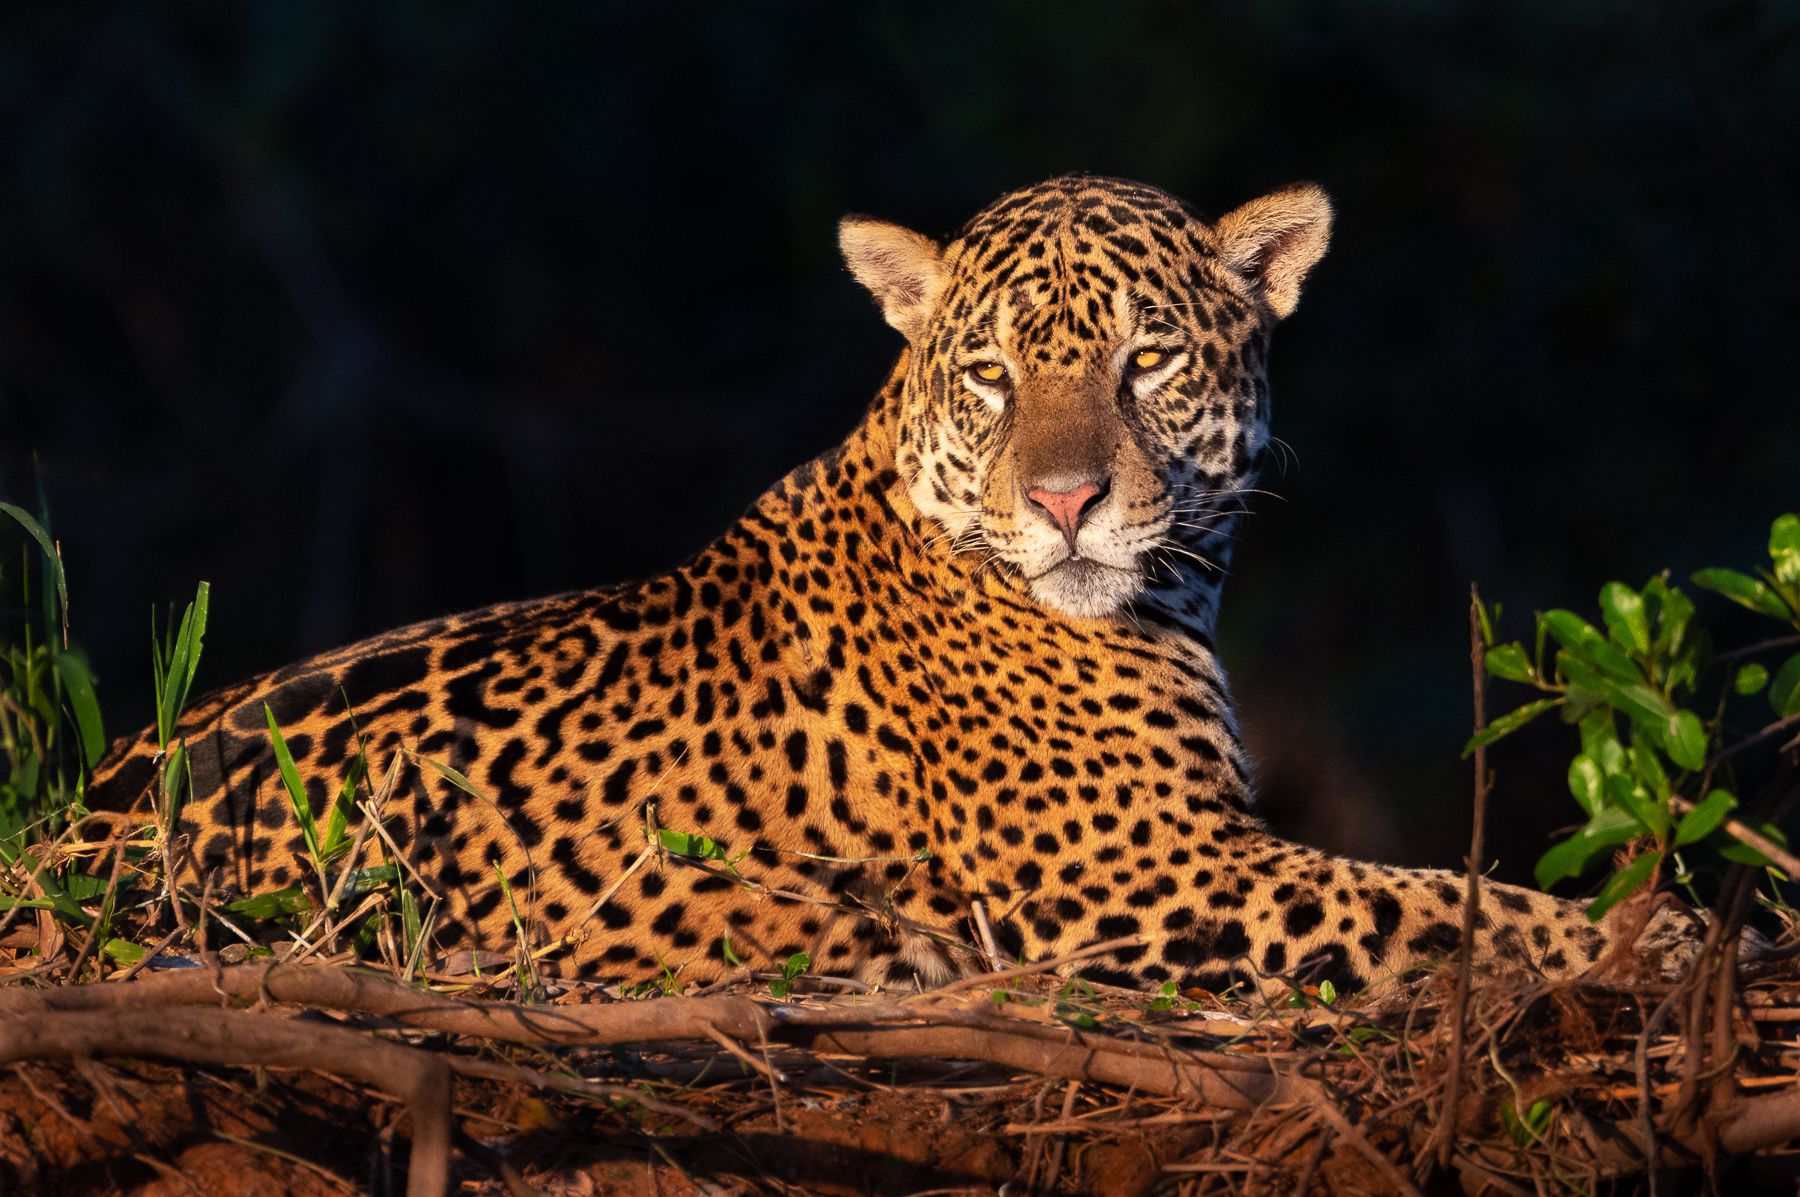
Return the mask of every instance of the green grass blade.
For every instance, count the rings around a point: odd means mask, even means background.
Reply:
[[[417,757],[419,761],[430,767],[458,788],[471,795],[484,801],[489,801],[486,794],[462,773],[446,763],[428,757]]]
[[[164,692],[167,672],[167,653],[156,606],[153,602],[151,608],[151,637],[153,680],[153,691],[156,701],[157,728],[160,748],[167,748],[168,730],[163,715],[161,697]]]
[[[414,955],[421,936],[421,921],[417,900],[410,889],[402,887],[400,891],[400,902],[404,948],[406,959],[410,962]]]
[[[13,504],[0,502],[0,511],[12,517],[36,541],[48,563],[47,567],[53,577],[61,610],[66,614],[68,602],[67,584],[60,557],[51,538],[42,525],[25,510]]]
[[[185,644],[181,645],[185,666],[185,673],[181,694],[181,701],[184,706],[198,668],[202,650],[202,642],[208,619],[210,596],[210,583],[203,581],[198,584],[193,606],[194,620]]]
[[[199,662],[207,619],[211,584],[202,581],[198,586],[195,600],[187,606],[163,668],[159,693],[158,719],[159,735],[164,747],[172,737],[176,723],[186,703]]]
[[[367,774],[367,755],[360,751],[353,760],[350,770],[332,806],[321,854],[328,862],[339,855],[347,846],[346,840],[350,813],[354,808],[356,790]]]
[[[104,754],[107,745],[100,711],[91,674],[84,660],[74,653],[65,652],[55,655],[55,668],[65,690],[70,708],[74,714],[84,761],[91,769]]]
[[[316,863],[320,854],[315,821],[305,789],[290,751],[269,705],[265,701],[264,710],[281,779],[302,830],[309,851]]]
[[[162,834],[165,839],[173,835],[179,819],[183,779],[188,783],[188,793],[192,793],[191,760],[183,742],[177,742],[170,751],[164,766],[162,781],[162,818],[164,823]]]

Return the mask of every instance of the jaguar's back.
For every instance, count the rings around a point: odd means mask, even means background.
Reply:
[[[379,779],[398,755],[404,768],[381,813],[411,872],[442,899],[435,945],[506,947],[513,933],[496,866],[555,969],[626,981],[673,968],[689,979],[806,950],[821,970],[883,978],[897,965],[934,979],[967,965],[971,903],[985,902],[1004,952],[1036,958],[1135,933],[1145,940],[1084,967],[1111,979],[1209,985],[1308,974],[1351,988],[1457,944],[1461,888],[1449,875],[1346,862],[1271,837],[1250,811],[1248,771],[1210,636],[1233,523],[1267,442],[1266,344],[1325,245],[1331,211],[1316,188],[1290,187],[1207,224],[1177,199],[1135,183],[1070,176],[1004,196],[944,245],[892,225],[851,217],[841,228],[846,259],[909,346],[860,426],[832,453],[791,473],[693,561],[649,582],[479,611],[385,635],[211,696],[182,720],[195,780],[181,823],[180,883],[191,893],[210,872],[245,890],[312,882],[271,749],[263,704],[276,716],[321,818],[359,751]],[[1487,885],[1478,946],[1559,973],[1596,959],[1606,938],[1566,902]],[[103,802],[137,801],[153,774],[154,739],[123,745],[96,783]],[[721,852],[665,853],[658,829],[708,836]]]

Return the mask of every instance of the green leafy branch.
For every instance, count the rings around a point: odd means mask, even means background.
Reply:
[[[1711,635],[1697,623],[1695,604],[1662,573],[1638,589],[1614,580],[1599,592],[1599,626],[1564,608],[1536,614],[1534,644],[1496,643],[1493,627],[1499,611],[1481,613],[1486,669],[1494,677],[1527,685],[1542,695],[1495,719],[1468,741],[1463,754],[1504,738],[1552,709],[1579,731],[1580,749],[1568,765],[1568,789],[1587,817],[1585,824],[1542,855],[1535,869],[1540,887],[1583,874],[1602,853],[1634,844],[1643,849],[1611,874],[1587,909],[1595,920],[1657,874],[1663,862],[1680,849],[1702,846],[1728,861],[1767,866],[1770,858],[1749,840],[1786,847],[1784,835],[1771,824],[1748,826],[1731,817],[1740,804],[1728,778],[1730,756],[1800,728],[1800,650],[1771,667],[1759,660],[1746,660],[1728,677],[1709,718],[1694,710],[1702,681],[1713,665],[1800,647],[1800,515],[1784,514],[1773,522],[1768,543],[1769,565],[1750,574],[1716,567],[1695,572],[1692,583],[1788,626],[1792,634],[1774,637],[1714,659]],[[1776,720],[1753,735],[1734,737],[1726,720],[1728,706],[1761,693]]]

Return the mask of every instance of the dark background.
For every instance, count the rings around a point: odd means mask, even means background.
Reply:
[[[1070,169],[1141,177],[1216,213],[1289,180],[1317,179],[1339,204],[1336,242],[1275,346],[1276,430],[1296,455],[1247,527],[1220,630],[1278,827],[1323,845],[1409,863],[1456,864],[1468,834],[1466,587],[1474,579],[1522,620],[1533,606],[1591,604],[1605,579],[1758,561],[1769,518],[1800,503],[1800,401],[1794,344],[1800,251],[1793,152],[1800,139],[1795,7],[1738,3],[1355,3],[824,5],[41,5],[0,28],[0,495],[32,504],[34,452],[69,566],[76,637],[91,650],[114,734],[150,716],[146,609],[214,582],[214,617],[200,681],[214,685],[390,626],[470,606],[659,571],[701,544],[783,471],[835,442],[856,420],[899,345],[834,258],[835,218],[865,210],[941,235],[1001,191]],[[1551,827],[1570,819],[1553,728],[1499,754],[1501,876],[1523,879]]]

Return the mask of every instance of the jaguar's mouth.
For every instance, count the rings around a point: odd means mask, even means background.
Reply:
[[[1045,605],[1068,614],[1080,617],[1097,617],[1113,614],[1131,600],[1143,587],[1144,581],[1141,570],[1124,568],[1075,554],[1027,580],[1033,597]]]

